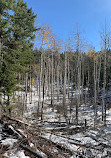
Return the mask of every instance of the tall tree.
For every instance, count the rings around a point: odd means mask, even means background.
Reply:
[[[29,9],[27,8],[27,4],[22,1],[24,0],[19,0],[15,3],[13,2],[16,2],[11,0],[11,2],[9,5],[9,1],[2,1],[2,4],[4,8],[4,11],[2,7],[1,8],[1,12],[4,15],[0,14],[2,16],[0,16],[3,22],[0,26],[0,36],[3,52],[2,50],[3,58],[1,69],[0,87],[2,87],[2,92],[8,96],[7,104],[9,107],[10,94],[11,96],[14,90],[15,92],[16,86],[16,85],[18,82],[18,77],[17,73],[23,69],[27,64],[27,63],[30,64],[31,59],[30,54],[32,57],[31,52],[32,51],[31,49],[33,45],[32,41],[34,38],[35,37],[34,32],[37,30],[35,26],[34,27],[34,23],[36,16],[33,12],[31,7],[31,9]],[[13,9],[13,12],[8,12],[9,9]],[[7,27],[7,28],[4,27],[8,26]]]
[[[10,36],[11,31],[10,30],[10,26],[11,24],[9,11],[12,10],[13,10],[13,5],[15,4],[15,0],[11,0],[9,1],[5,0],[1,0],[0,3],[0,91],[1,91],[3,74],[2,73],[3,59],[3,55],[5,51],[6,47],[5,44],[8,39]],[[0,100],[0,105],[1,103],[1,98]],[[11,77],[10,75],[9,79]],[[2,95],[1,93],[0,96]]]
[[[103,64],[104,66],[103,70],[104,68],[103,73],[103,88],[102,103],[102,121],[104,121],[104,125],[106,125],[106,108],[105,97],[106,83],[106,69],[107,65],[106,64],[107,60],[106,55],[109,42],[109,32],[108,32],[106,23],[105,22],[105,26],[103,30],[100,35],[101,35],[102,43],[103,41],[103,49],[104,47],[103,52],[104,60]]]

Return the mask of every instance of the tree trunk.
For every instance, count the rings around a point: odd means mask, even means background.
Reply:
[[[98,75],[98,79],[97,80],[98,84],[97,82],[98,88],[97,87],[98,98],[99,96],[99,91],[100,87],[99,86],[100,78],[101,66],[101,57],[100,55],[99,62]]]
[[[48,96],[50,96],[50,82],[51,84],[50,77],[51,79],[50,74],[50,70],[51,72],[50,68],[51,64],[50,66],[50,57],[48,60],[49,63],[48,68]]]
[[[106,109],[105,100],[105,96],[106,82],[106,43],[105,41],[105,45],[104,56],[104,76],[103,89],[102,103],[102,121],[104,121],[104,125],[106,125]]]
[[[53,91],[53,83],[54,85],[53,81],[55,79],[53,79],[54,77],[53,70],[54,72],[53,68],[54,70],[53,63],[53,53],[52,51],[52,56],[51,67],[52,65],[51,72],[52,70],[51,77],[51,105],[53,105],[53,94],[54,96]]]
[[[27,104],[27,99],[28,87],[28,73],[26,73],[25,76],[25,107],[23,108],[26,108]],[[24,109],[24,113],[25,111],[27,109]]]
[[[94,126],[97,121],[97,62],[94,58]]]
[[[65,70],[64,74],[65,72],[64,77],[64,82],[63,95],[63,104],[64,116],[66,120],[67,123],[67,114],[66,101],[66,90],[67,76],[67,55],[65,51],[65,69],[64,72]]]
[[[70,76],[69,63],[69,58],[68,56],[67,64],[67,68],[68,74],[67,79],[68,77],[67,81],[67,85],[68,89],[66,90],[68,90],[67,95],[68,93],[68,100],[69,98],[69,88],[70,80]]]
[[[39,115],[39,113],[41,102],[41,91],[42,81],[43,67],[43,53],[42,51],[41,56],[40,69],[39,83],[39,97],[38,104],[37,115]]]
[[[11,108],[9,107],[10,105],[10,98],[8,94],[7,104],[9,115],[10,118],[11,116]]]
[[[60,61],[60,55],[58,53],[58,57],[57,70],[57,102],[59,102],[59,71],[60,67],[59,69],[60,65],[59,67]]]

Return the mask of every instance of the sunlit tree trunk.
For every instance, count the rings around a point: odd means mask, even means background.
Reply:
[[[102,121],[104,121],[104,125],[106,125],[106,110],[105,97],[106,83],[106,63],[107,61],[106,60],[107,46],[109,46],[109,32],[107,32],[107,29],[106,24],[105,22],[105,27],[101,34],[100,33],[101,37],[104,47],[103,56],[104,60],[103,65],[103,87],[102,102]]]
[[[77,83],[78,97],[76,107],[76,124],[78,124],[78,109],[80,105],[80,92],[81,78],[81,55],[80,57],[81,53],[80,55],[80,49],[79,51],[80,47],[80,34],[78,30],[78,26],[77,28]]]
[[[95,58],[94,60],[94,123],[98,122],[97,121],[97,62]]]
[[[106,81],[106,43],[105,41],[105,45],[104,56],[104,75],[103,79],[104,77],[103,86],[103,90],[102,103],[102,120],[104,121],[104,125],[106,125],[106,110],[105,97]]]
[[[68,73],[67,78],[67,88],[68,100],[69,98],[69,88],[70,80],[70,76],[69,63],[69,58],[68,56],[67,63],[67,73],[68,71],[67,75]]]
[[[45,92],[45,66],[44,64],[43,70],[43,74],[42,83],[43,81],[42,88],[42,101],[41,114],[41,120],[43,120],[43,110],[44,106]]]
[[[81,58],[82,64],[81,62],[82,67],[81,78],[81,84],[82,88],[81,89],[82,93],[81,91],[82,99],[84,100],[83,96],[84,96],[83,90],[84,84],[84,71],[85,67],[84,69],[85,66],[83,53],[82,52]]]
[[[45,73],[46,71],[45,76],[45,93],[47,97],[48,84],[48,69],[46,64]]]
[[[48,63],[48,97],[50,94],[50,89],[51,79],[50,75],[51,71],[50,67],[51,69],[50,61],[50,57],[48,60],[49,65]]]
[[[42,87],[42,74],[43,74],[43,52],[41,53],[41,62],[40,62],[40,75],[39,75],[39,100],[38,100],[38,109],[37,109],[37,115],[39,115],[40,105],[41,105],[41,87]],[[42,50],[43,51],[43,50]]]
[[[54,84],[53,86],[54,82],[53,84],[54,78],[54,72],[53,59],[53,51],[52,53],[51,66],[52,66],[51,69],[51,105],[53,105],[53,88]]]
[[[59,66],[60,62],[60,55],[58,53],[58,57],[57,68],[57,100],[59,103],[59,88],[60,90],[59,85],[60,87],[59,80],[59,73],[60,67],[59,69],[60,65]]]
[[[63,90],[63,79],[62,72],[61,70],[60,76],[61,88],[61,93]]]
[[[65,56],[65,61],[64,66],[65,64],[64,71],[64,81],[63,94],[63,104],[64,116],[66,120],[66,123],[68,121],[67,118],[67,113],[66,100],[66,90],[67,76],[67,54],[68,53],[64,52]]]
[[[78,109],[80,105],[80,72],[81,74],[80,69],[80,53],[78,51],[78,55],[77,68],[77,86],[78,94],[78,98],[76,106],[76,122],[78,125]]]
[[[54,107],[54,102],[55,90],[56,77],[56,70],[54,65],[53,69],[54,67],[53,72],[53,105]]]
[[[97,91],[99,96],[99,91],[100,87],[99,86],[100,78],[101,66],[101,54],[99,58],[99,62],[98,75],[98,81],[97,79],[98,84],[97,84],[98,86]]]

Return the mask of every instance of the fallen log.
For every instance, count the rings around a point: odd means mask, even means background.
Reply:
[[[55,157],[53,152],[52,154],[52,152],[54,148],[58,150],[58,153],[63,153],[61,154],[65,156],[66,152],[68,155],[68,152],[71,157],[73,154],[73,152],[65,147],[64,148],[61,144],[52,142],[50,139],[45,138],[40,135],[40,132],[39,134],[35,133],[32,133],[32,131],[28,131],[30,132],[28,133],[32,135],[28,138],[32,141],[31,142],[35,144],[36,143],[37,144],[37,148],[47,155],[49,158],[52,157],[52,158]]]
[[[80,143],[82,141],[78,140],[77,140],[73,138],[72,138],[62,135],[55,133],[50,132],[52,131],[47,130],[44,132],[51,133],[49,134],[53,135],[63,138],[70,140],[75,141]],[[44,134],[43,131],[42,133]]]
[[[105,148],[111,148],[111,145],[106,144],[102,143],[101,144],[98,140],[97,142],[100,144],[93,146],[91,146],[86,144],[82,144],[82,142],[78,140],[68,137],[55,133],[53,133],[48,130],[48,132],[46,129],[46,132],[52,134],[50,135],[54,135],[58,137],[64,138],[69,140],[68,143],[78,146],[86,148],[88,148],[100,151],[101,150],[101,151]],[[42,134],[44,134],[43,131]],[[101,149],[100,148],[101,145]],[[92,137],[91,136],[91,138],[92,138]],[[74,142],[71,142],[72,141]],[[76,142],[75,143],[75,141],[76,141]]]
[[[2,130],[3,133],[6,133],[7,137],[10,135],[10,136],[14,137],[18,140],[17,145],[13,146],[15,147],[19,147],[23,149],[29,153],[29,154],[34,156],[38,158],[43,158],[43,156],[42,156],[38,153],[37,153],[28,147],[29,145],[29,140],[31,139],[29,139],[19,131],[14,128],[14,127],[10,125],[4,124],[4,126]]]
[[[46,141],[51,144],[55,146],[59,149],[63,151],[67,152],[71,155],[73,155],[73,152],[67,148],[62,145],[63,144],[53,142],[53,141],[48,139],[41,136],[38,136],[44,141]]]
[[[53,158],[53,154],[47,150],[45,149],[43,149],[40,145],[38,146],[37,147],[37,148],[47,155],[48,158]]]
[[[102,142],[98,141],[100,140],[95,137],[91,135],[87,134],[86,136],[90,137],[91,138],[97,142],[98,142],[98,146],[102,146],[104,148],[111,148],[111,145],[109,144],[102,143],[108,140],[102,137],[103,141]],[[100,138],[100,135],[98,135],[98,138]]]
[[[23,121],[16,118],[11,117],[4,115],[1,117],[2,124],[4,121],[4,120],[8,119],[6,120],[11,120],[17,122],[19,125],[19,123],[27,126],[34,127],[32,125]]]
[[[10,123],[8,121],[10,120],[15,122],[19,125],[23,126],[24,128],[24,126],[32,129],[33,127],[33,129],[37,129],[38,131],[41,130],[41,131],[44,130],[42,127],[37,126],[37,123],[35,128],[35,125],[33,125],[18,119],[13,117],[8,117],[10,116],[3,115],[1,119],[2,124],[5,124],[10,125]],[[6,120],[7,120],[7,121],[6,122]],[[13,123],[12,122],[12,124],[13,124]]]
[[[2,127],[2,132],[8,134],[6,135],[10,135],[17,138],[18,139],[21,137],[19,133],[13,128],[13,126],[5,124],[4,125],[3,129]]]
[[[38,158],[43,158],[41,155],[35,152],[28,147],[24,145],[21,143],[19,146],[23,149],[28,152],[32,155]]]
[[[83,144],[72,142],[69,141],[68,143],[78,146],[86,148],[94,149],[95,150],[102,151],[104,148],[99,149],[101,148],[98,149],[98,147],[97,149],[98,145],[93,147],[94,146],[88,146],[90,145]]]
[[[98,145],[96,146],[92,146],[85,144],[83,144],[79,142],[75,142],[67,141],[69,143],[73,145],[75,145],[81,147],[88,148],[100,151],[101,150],[103,150],[102,146],[100,150],[100,147],[98,150],[98,147],[97,149]],[[68,148],[64,147],[64,145],[59,143],[56,143],[49,139],[45,138],[46,139],[49,141],[51,141],[51,142],[56,144],[56,146],[59,145],[57,146],[61,148],[61,146],[63,150],[64,148],[66,151],[66,149],[72,153]],[[61,137],[60,135],[56,134],[58,135],[54,134],[52,135],[59,136],[62,138],[62,135]],[[64,137],[64,135],[63,138],[67,138],[68,137]],[[68,139],[71,140],[73,139]],[[42,138],[44,138],[43,136]]]

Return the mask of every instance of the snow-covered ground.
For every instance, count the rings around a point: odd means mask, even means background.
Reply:
[[[24,151],[22,150],[17,152],[11,153],[13,152],[8,153],[6,152],[3,156],[7,158],[31,158],[29,156],[25,156]]]
[[[71,158],[75,158],[75,153],[77,153],[81,154],[85,158],[89,157],[89,158],[93,157],[102,158],[102,157],[106,158],[110,158],[111,156],[111,109],[107,110],[107,126],[103,126],[103,122],[101,120],[101,107],[102,106],[98,105],[98,125],[97,123],[94,127],[94,110],[93,105],[83,104],[79,107],[79,112],[78,114],[79,118],[79,122],[78,129],[76,132],[75,117],[75,113],[76,109],[75,105],[72,105],[71,110],[71,114],[69,111],[67,114],[67,118],[70,119],[70,124],[66,124],[65,122],[66,120],[63,114],[63,110],[62,107],[60,113],[58,113],[58,107],[63,105],[61,104],[62,100],[59,101],[61,102],[57,102],[57,96],[55,96],[55,99],[54,106],[50,106],[50,100],[49,96],[45,96],[45,98],[43,110],[43,119],[41,122],[39,117],[36,118],[33,114],[37,113],[38,105],[38,100],[39,98],[37,93],[36,88],[33,87],[32,92],[32,100],[31,102],[30,95],[29,93],[28,93],[26,110],[24,111],[23,118],[24,121],[33,124],[37,123],[37,125],[45,129],[45,132],[42,133],[42,137],[49,139],[54,143],[58,143],[62,145],[71,150],[74,154]],[[25,156],[23,149],[22,151],[6,152],[3,157],[8,157],[9,152],[10,154],[10,158],[24,158],[24,157],[28,158],[28,156]],[[11,149],[13,147],[12,146],[16,144],[17,139],[7,138],[3,140],[2,139],[2,135],[0,135],[1,144],[5,145],[9,145]],[[74,98],[78,95],[78,91],[73,91],[73,96]],[[66,101],[67,105],[67,110],[69,107],[69,103],[70,105],[71,101],[67,99]],[[24,96],[24,92],[17,92],[17,95],[21,95]],[[85,120],[87,124],[87,128],[85,128]],[[0,128],[0,132],[2,128],[2,126],[1,125]],[[81,127],[82,125],[83,129],[82,131]],[[60,96],[62,99],[62,94]]]

